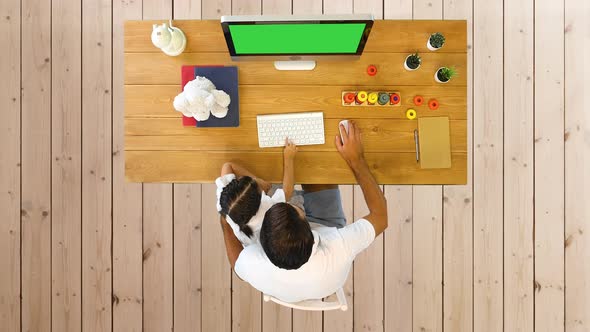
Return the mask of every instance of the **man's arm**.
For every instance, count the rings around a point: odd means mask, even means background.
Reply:
[[[368,220],[373,226],[375,230],[375,236],[381,234],[388,226],[387,208],[386,199],[373,176],[372,175],[364,158],[360,131],[355,122],[349,120],[349,130],[347,134],[344,127],[340,128],[343,135],[342,142],[339,136],[336,136],[335,143],[338,150],[353,172],[357,181],[361,188],[368,208],[370,212],[364,219]]]
[[[248,176],[254,179],[262,189],[263,191],[268,192],[271,188],[271,184],[268,182],[256,177],[255,175],[245,168],[235,163],[227,162],[223,164],[221,172],[221,176],[228,174],[235,174],[237,178],[244,176]]]
[[[221,216],[220,219],[222,230],[223,232],[225,245],[228,258],[231,268],[233,269],[238,258],[243,248],[242,244],[240,242],[236,237],[230,225],[228,224],[223,216]]]

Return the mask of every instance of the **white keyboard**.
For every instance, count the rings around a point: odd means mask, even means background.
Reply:
[[[307,112],[305,113],[298,113],[267,115],[258,115],[257,120],[259,147],[263,148],[268,147],[277,147],[285,145],[285,139],[288,138],[293,141],[296,145],[306,145],[325,144],[323,112]]]

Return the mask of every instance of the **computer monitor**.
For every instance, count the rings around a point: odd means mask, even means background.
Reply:
[[[326,15],[286,16],[264,15],[221,16],[221,24],[229,51],[233,60],[275,60],[275,68],[282,70],[310,70],[315,68],[315,59],[343,59],[351,60],[358,59],[362,53],[369,36],[373,22],[373,14],[356,14],[354,15]]]

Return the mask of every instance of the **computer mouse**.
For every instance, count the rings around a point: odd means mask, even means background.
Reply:
[[[339,124],[339,129],[342,143],[343,141],[342,130],[340,126],[341,125],[345,128],[347,135],[349,131],[349,124],[348,120],[341,120]]]

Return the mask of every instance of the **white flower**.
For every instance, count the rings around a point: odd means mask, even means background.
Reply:
[[[189,106],[188,100],[186,98],[184,94],[185,93],[181,93],[175,97],[173,104],[175,109],[181,112],[186,112]]]
[[[227,115],[228,111],[228,107],[221,106],[221,105],[216,103],[211,110],[211,114],[214,116],[218,118],[223,118]]]
[[[209,92],[216,89],[214,84],[208,79],[204,77],[198,76],[193,80],[188,82],[185,86],[184,90],[204,90],[208,92]]]
[[[208,119],[209,119],[211,112],[208,110],[200,110],[192,114],[192,118],[193,117],[198,121],[204,121]]]
[[[215,97],[213,94],[209,93],[209,95],[205,100],[205,105],[210,111],[217,103]]]
[[[198,107],[202,105],[203,106],[205,106],[205,100],[210,94],[211,93],[204,90],[196,90],[194,91],[185,91],[184,93],[190,105]]]
[[[214,97],[218,104],[224,107],[227,107],[230,103],[231,99],[229,95],[225,92],[221,90],[215,90],[211,91],[211,93]]]
[[[195,118],[198,121],[206,121],[212,113],[216,118],[222,118],[226,116],[228,111],[228,106],[230,103],[230,96],[222,90],[215,90],[215,86],[211,81],[204,77],[197,76],[195,79],[186,84],[183,91],[175,97],[173,103],[174,109],[182,113],[186,116]]]

